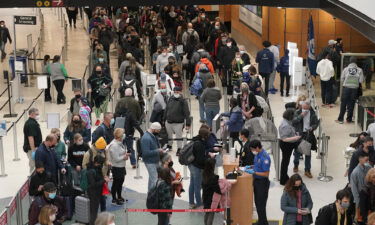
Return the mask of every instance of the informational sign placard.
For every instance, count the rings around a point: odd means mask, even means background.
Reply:
[[[37,85],[38,89],[47,89],[48,87],[48,81],[47,76],[38,76],[37,79]]]
[[[289,50],[289,74],[292,75],[293,75],[293,63],[294,63],[293,59],[294,57],[298,57],[298,49],[292,49],[294,48],[290,49]]]
[[[147,86],[155,86],[156,82],[157,78],[156,80],[156,74],[148,74],[147,77]]]
[[[60,114],[58,113],[47,113],[47,129],[58,128],[60,128]]]
[[[72,79],[72,91],[78,90],[82,90],[82,83],[81,79]]]
[[[0,136],[2,137],[7,135],[6,121],[4,120],[2,121],[0,121]]]
[[[15,20],[15,24],[22,25],[36,25],[37,21],[36,16],[14,16]]]
[[[24,65],[22,61],[20,61],[16,60],[15,63],[15,71],[18,72],[24,72]]]
[[[293,86],[301,86],[303,83],[303,58],[301,57],[294,57],[293,60],[293,77],[292,75]]]

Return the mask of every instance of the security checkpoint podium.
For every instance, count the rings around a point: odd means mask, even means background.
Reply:
[[[230,195],[231,202],[230,209],[230,215],[232,222],[231,224],[240,225],[247,225],[252,224],[253,212],[253,176],[247,173],[243,173],[240,177],[239,175],[235,184],[232,184]],[[223,161],[224,177],[230,172],[239,167],[239,160],[237,157],[235,161],[232,161],[230,155],[223,155]]]

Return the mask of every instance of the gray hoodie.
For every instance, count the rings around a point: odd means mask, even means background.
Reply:
[[[219,102],[222,97],[221,92],[217,87],[213,87],[215,88],[206,88],[203,92],[201,96],[201,100],[205,103],[205,107],[220,107],[220,102]]]
[[[124,155],[127,153],[126,148],[123,144],[123,143],[115,139],[108,145],[107,149],[109,150],[110,158],[110,162],[111,162],[113,167],[117,167],[120,168],[125,167],[126,163],[126,162],[124,159]]]

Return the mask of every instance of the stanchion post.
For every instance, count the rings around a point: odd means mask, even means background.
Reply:
[[[15,122],[11,123],[13,124],[13,136],[14,152],[14,157],[13,161],[19,161],[20,159],[18,155],[17,136],[17,126],[16,128],[17,123]]]
[[[224,101],[224,111],[227,112],[229,111],[228,98],[227,91],[227,87],[223,87],[224,99],[223,97]]]
[[[7,89],[8,95],[8,102],[9,110],[9,114],[5,114],[4,117],[5,118],[17,117],[17,114],[13,113],[12,112],[12,104],[11,87],[10,83],[9,79],[10,80],[8,71],[4,70],[3,72],[4,74],[4,78],[5,76],[7,80],[7,84],[8,90]],[[15,82],[17,82],[16,80]],[[14,62],[15,64],[15,61]]]
[[[188,180],[189,178],[187,172],[187,167],[185,164],[183,167],[183,178],[184,180]],[[187,139],[186,135],[183,139],[183,145],[184,147],[187,143]]]
[[[328,141],[330,138],[328,135],[327,137],[324,133],[323,138],[323,150],[321,154],[322,154],[321,165],[321,173],[319,177],[318,178],[319,181],[325,182],[329,182],[333,180],[333,177],[331,176],[327,176],[327,167],[328,149]]]
[[[44,97],[45,95],[45,89],[43,89],[43,95],[42,93],[43,97],[43,113],[42,111],[43,115],[43,121],[41,122],[46,122],[47,121],[46,110],[46,102]]]
[[[134,179],[143,179],[143,178],[140,174],[140,169],[139,165],[138,154],[137,150],[134,151],[136,162],[136,176],[134,176]],[[135,140],[137,143],[137,138]]]
[[[366,108],[362,108],[364,109],[364,115],[363,124],[363,128],[361,129],[366,130],[367,130],[367,112]]]
[[[1,138],[4,138],[0,136],[0,177],[5,177],[8,175],[5,172],[5,168],[4,153],[3,143],[3,139]]]
[[[128,210],[127,203],[125,204],[124,219],[124,225],[130,225],[128,219],[128,214],[129,214]]]
[[[358,134],[358,99],[355,104],[355,132],[354,130],[355,134]]]

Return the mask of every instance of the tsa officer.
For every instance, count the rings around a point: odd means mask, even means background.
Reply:
[[[257,225],[268,225],[267,217],[266,212],[266,206],[267,202],[270,183],[269,178],[270,166],[271,162],[270,157],[267,152],[263,149],[260,140],[252,140],[249,144],[250,149],[255,156],[254,161],[254,167],[247,166],[245,172],[253,175],[254,198],[258,216],[258,220]]]

